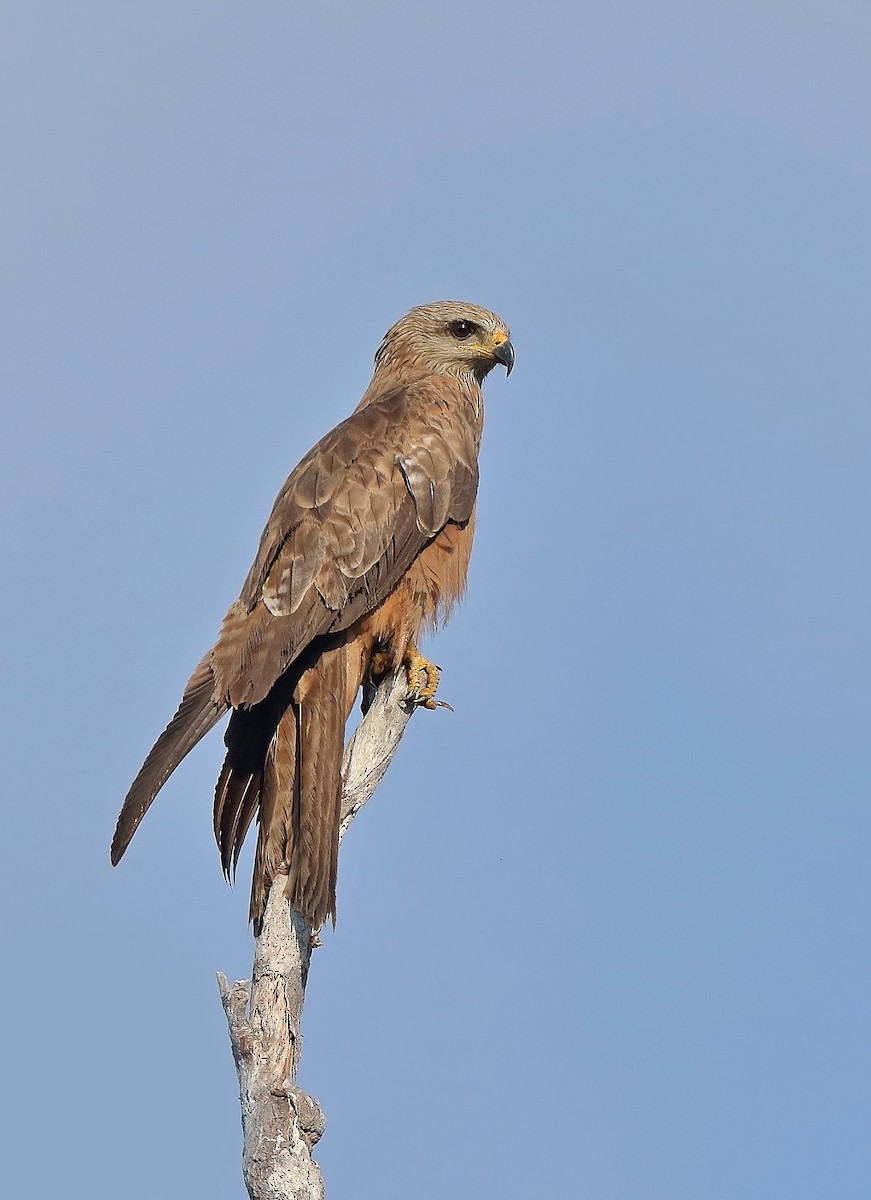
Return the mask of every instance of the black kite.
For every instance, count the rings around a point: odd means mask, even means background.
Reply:
[[[344,727],[361,686],[405,663],[416,700],[432,707],[439,674],[417,654],[416,643],[424,626],[446,617],[463,592],[472,543],[483,415],[481,384],[497,362],[510,370],[515,359],[507,328],[496,314],[463,302],[441,302],[414,309],[389,330],[377,352],[373,379],[354,413],[320,440],[293,471],[277,498],[240,597],[229,609],[218,640],[194,670],[175,716],[152,749],[124,801],[110,855],[116,865],[154,797],[192,747],[232,708],[226,739],[227,753],[215,793],[214,828],[225,874],[232,875],[254,814],[260,824],[249,913],[257,930],[272,881],[279,872],[287,875],[286,896],[317,927],[334,914]]]

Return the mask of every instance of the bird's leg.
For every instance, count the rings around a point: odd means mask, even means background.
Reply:
[[[374,683],[379,683],[387,674],[395,660],[389,650],[385,649],[376,649],[371,655],[368,673]]]
[[[361,710],[364,716],[368,711],[375,697],[377,687],[391,669],[394,663],[394,658],[388,650],[381,648],[373,651],[370,656],[368,666],[364,671],[362,684],[363,690],[361,706]]]
[[[440,676],[440,668],[422,656],[414,643],[410,642],[403,657],[409,688],[410,697],[416,704],[431,710],[441,707],[450,709],[450,705],[442,701],[435,701],[433,698],[438,687]]]

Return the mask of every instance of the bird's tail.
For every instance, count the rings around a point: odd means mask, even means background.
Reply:
[[[150,752],[126,797],[119,816],[111,848],[112,865],[117,865],[151,803],[165,782],[187,754],[227,711],[227,703],[216,702],[214,698],[214,683],[210,651],[199,663],[187,685],[177,712]]]
[[[234,711],[227,733],[228,752],[215,793],[215,832],[226,874],[233,874],[248,827],[259,807],[259,830],[251,892],[250,917],[258,934],[271,885],[277,874],[287,874],[286,894],[292,905],[307,916],[316,930],[336,913],[336,884],[341,793],[341,766],[347,708],[347,659],[344,644],[320,652],[313,664],[294,679],[283,681],[264,702],[250,709]]]

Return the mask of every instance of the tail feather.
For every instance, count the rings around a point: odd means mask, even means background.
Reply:
[[[335,920],[337,863],[341,789],[341,764],[346,713],[346,653],[344,645],[323,651],[301,677],[290,702],[281,712],[265,755],[260,798],[259,831],[251,893],[250,917],[258,933],[270,887],[277,874],[287,874],[286,894],[292,905],[304,913],[317,929],[328,917]]]
[[[271,883],[279,873],[287,877],[286,894],[290,902],[308,917],[316,929],[336,914],[336,886],[341,793],[341,767],[345,722],[362,674],[362,655],[356,653],[353,679],[348,676],[348,647],[343,640],[323,645],[278,680],[264,700],[250,707],[233,709],[226,734],[227,755],[215,791],[214,830],[225,875],[232,880],[245,837],[256,814],[259,828],[249,909],[255,932],[259,933]],[[178,711],[149,754],[127,796],[118,821],[111,852],[113,865],[119,861],[148,807],[169,776],[198,741],[229,710],[229,700],[216,703],[214,669],[211,652],[199,664],[187,686]]]
[[[263,784],[258,818],[259,830],[252,881],[249,916],[254,926],[255,936],[259,934],[270,886],[278,873],[288,874],[295,848],[299,846],[298,823],[298,786],[297,764],[299,757],[299,729],[297,704],[293,701],[283,713],[268,747],[263,770]]]
[[[211,667],[211,651],[199,663],[187,685],[177,712],[148,755],[126,797],[119,816],[111,848],[111,861],[114,866],[119,862],[136,830],[155,797],[172,773],[190,751],[227,711],[228,704],[214,700],[214,680]]]
[[[214,808],[214,830],[224,872],[228,879],[232,879],[248,829],[264,797],[264,772],[270,746],[276,738],[278,729],[292,705],[292,696],[298,677],[289,673],[278,682],[266,700],[250,708],[234,709],[225,734],[227,754],[216,786]]]
[[[230,883],[234,880],[238,861],[245,838],[260,801],[262,789],[262,768],[248,773],[234,768],[227,756],[216,786],[214,812],[214,829],[224,875]]]
[[[314,669],[299,708],[299,750],[294,828],[295,841],[290,861],[287,894],[293,905],[308,915],[317,929],[329,916],[335,923],[336,909],[336,887],[341,795],[341,766],[345,727],[346,657],[343,647],[323,654]]]

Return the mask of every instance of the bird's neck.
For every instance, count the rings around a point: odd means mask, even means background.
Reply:
[[[479,378],[475,371],[465,367],[447,371],[434,371],[422,368],[416,372],[409,372],[407,365],[394,367],[388,360],[378,365],[370,383],[357,406],[357,410],[365,408],[375,399],[396,387],[406,387],[417,381],[433,377],[451,380],[458,388],[459,394],[472,410],[476,421],[481,422],[483,410],[483,398],[481,385],[483,376]]]

